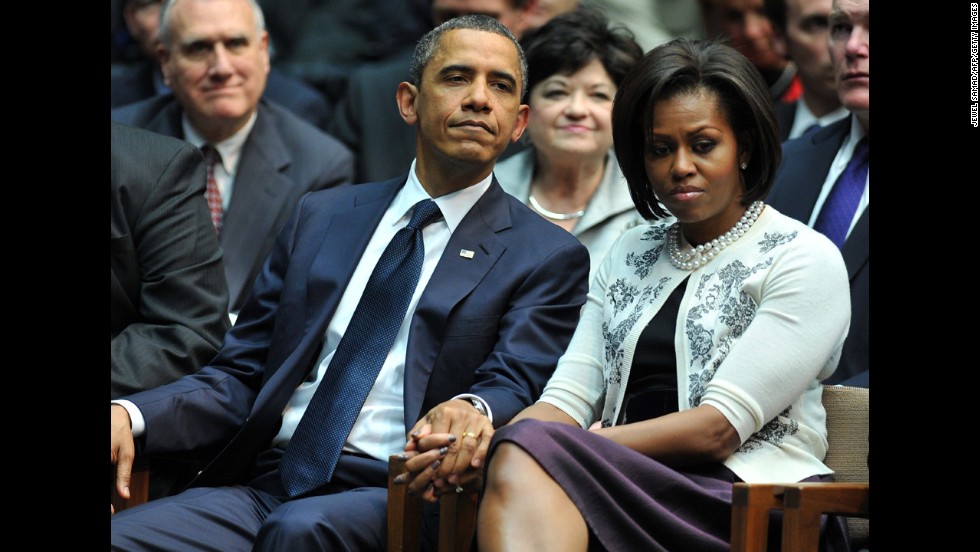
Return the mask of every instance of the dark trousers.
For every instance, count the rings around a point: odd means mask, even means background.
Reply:
[[[258,461],[260,475],[245,485],[210,488],[192,488],[173,496],[159,499],[121,512],[111,518],[111,549],[128,552],[145,550],[192,551],[303,551],[307,550],[352,551],[384,550],[386,546],[387,465],[384,461],[343,454],[331,482],[307,496],[288,500],[279,483],[278,461],[282,450],[273,450],[263,454]],[[429,507],[426,526],[432,526],[435,510]]]

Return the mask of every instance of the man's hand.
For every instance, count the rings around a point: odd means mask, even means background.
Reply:
[[[409,493],[435,503],[439,495],[461,489],[472,491],[479,490],[482,478],[482,467],[494,429],[488,418],[476,410],[467,399],[455,399],[437,405],[415,424],[409,436],[405,451],[407,473],[395,479],[396,483],[409,484]]]
[[[111,464],[116,466],[116,489],[120,497],[128,500],[130,496],[129,487],[135,453],[135,447],[131,427],[131,422],[128,412],[121,406],[117,404],[111,404],[110,456]],[[114,513],[112,506],[110,511]]]

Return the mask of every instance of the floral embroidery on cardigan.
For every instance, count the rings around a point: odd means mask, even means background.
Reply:
[[[691,353],[690,365],[694,370],[689,376],[689,406],[694,407],[699,405],[708,384],[726,357],[734,341],[740,337],[753,319],[757,309],[755,300],[742,290],[744,281],[757,271],[767,269],[772,263],[772,257],[750,268],[737,259],[714,273],[702,275],[695,293],[700,302],[690,309],[686,327]],[[715,327],[709,330],[699,322],[715,310],[716,314],[717,325],[724,325],[729,329],[716,345],[717,351],[709,368],[704,367],[710,358],[715,340]],[[701,369],[697,370],[698,363]]]
[[[655,286],[651,285],[645,286],[642,292],[635,286],[628,285],[623,279],[617,280],[609,289],[607,296],[616,316],[632,302],[632,311],[629,316],[610,327],[610,322],[603,322],[602,327],[604,341],[606,365],[612,367],[606,380],[606,385],[622,383],[623,361],[625,352],[623,341],[644,311],[647,304],[658,298],[671,278],[662,276]]]
[[[605,358],[607,366],[612,367],[606,380],[606,385],[621,383],[623,362],[625,352],[622,343],[642,313],[642,307],[646,302],[647,297],[654,293],[654,288],[648,285],[635,300],[632,313],[625,319],[620,321],[610,328],[610,322],[603,322],[602,327],[605,349]]]
[[[664,238],[667,232],[668,226],[662,226],[658,225],[646,230],[640,240],[643,241],[656,241],[657,245],[651,249],[645,251],[639,255],[633,252],[628,253],[625,260],[626,266],[636,266],[635,274],[642,280],[648,276],[652,266],[659,259],[664,247]]]
[[[797,237],[798,233],[796,230],[788,234],[785,234],[777,232],[771,234],[767,232],[765,233],[763,238],[759,243],[761,253],[767,253],[776,247],[788,243]]]
[[[751,452],[762,447],[762,442],[767,442],[774,445],[778,445],[788,436],[796,434],[799,429],[799,425],[797,421],[789,417],[792,406],[788,407],[749,438],[737,450],[737,452]]]
[[[621,278],[610,286],[607,296],[612,307],[615,315],[618,315],[628,304],[633,302],[640,293],[638,286],[627,283],[625,279]]]

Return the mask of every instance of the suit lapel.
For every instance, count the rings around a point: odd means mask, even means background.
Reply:
[[[307,282],[306,323],[308,332],[311,327],[317,328],[331,317],[360,259],[376,228],[397,191],[404,185],[405,178],[387,181],[381,186],[354,187],[354,194],[350,204],[338,207],[331,217],[323,222],[310,236],[335,236],[332,240],[323,239],[314,255]]]
[[[494,178],[490,187],[462,220],[451,236],[446,248],[419,301],[411,325],[406,360],[404,392],[406,426],[410,427],[421,414],[421,408],[429,378],[440,350],[449,315],[453,308],[477,287],[507,248],[506,244],[497,237],[497,233],[511,226],[509,207],[506,195]]]
[[[850,118],[844,120],[808,135],[796,139],[804,141],[793,148],[784,148],[783,162],[779,173],[786,172],[777,176],[777,182],[785,178],[794,179],[798,181],[794,186],[781,186],[782,195],[771,201],[782,213],[805,223],[810,220],[810,216],[836,154],[849,129]]]
[[[156,114],[147,123],[145,128],[151,131],[185,140],[181,119],[182,112],[174,97],[171,95],[160,99],[161,104],[153,104],[162,106]]]
[[[799,100],[792,103],[777,103],[775,107],[775,112],[778,126],[779,126],[781,140],[785,142],[788,138],[795,120],[795,115]]]
[[[294,253],[290,261],[290,271],[302,275],[303,296],[291,303],[291,314],[281,322],[282,330],[288,342],[277,348],[280,355],[269,359],[269,363],[281,362],[282,367],[269,377],[270,385],[264,385],[257,402],[270,401],[274,405],[284,404],[290,394],[306,375],[306,368],[320,350],[327,326],[334,313],[355,268],[380,219],[402,181],[394,180],[379,186],[369,185],[349,188],[351,195],[333,198],[332,211],[297,221],[296,240],[293,244]],[[296,364],[305,364],[304,369],[291,368]],[[330,241],[325,236],[334,236]]]
[[[267,110],[261,104],[254,128],[242,148],[231,201],[225,215],[221,243],[225,256],[225,267],[232,303],[236,303],[244,288],[250,285],[254,267],[265,261],[256,254],[262,249],[261,244],[273,237],[278,232],[277,221],[284,220],[283,211],[290,208],[295,197],[289,190],[295,185],[283,172],[292,161],[292,157],[278,132],[271,123]]]
[[[869,260],[870,246],[870,205],[867,206],[842,247],[841,252],[847,268],[849,280],[853,281],[856,276],[864,266],[868,264]]]

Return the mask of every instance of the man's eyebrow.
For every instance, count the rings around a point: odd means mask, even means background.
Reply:
[[[506,80],[512,86],[516,86],[517,80],[512,74],[506,71],[498,70],[492,70],[490,73],[491,76],[500,79]]]
[[[462,64],[453,64],[444,67],[437,72],[440,76],[452,73],[463,73],[469,75],[474,73],[475,71],[472,67]]]
[[[463,64],[452,64],[440,69],[437,74],[441,76],[453,73],[460,73],[468,75],[473,75],[476,71],[473,67]],[[510,72],[502,70],[490,70],[490,76],[496,79],[500,79],[508,81],[513,86],[517,84],[517,79]]]
[[[250,37],[248,33],[240,33],[235,35],[216,37],[188,37],[180,42],[180,46],[193,45],[213,45],[219,42],[224,43],[231,41],[251,41]]]

